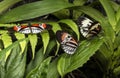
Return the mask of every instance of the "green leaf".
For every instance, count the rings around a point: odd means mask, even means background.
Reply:
[[[115,12],[113,8],[110,4],[111,4],[110,1],[111,0],[99,0],[104,8],[108,17],[108,19],[114,30],[115,30],[116,20]]]
[[[25,41],[23,41],[19,43],[21,48],[21,55],[23,53],[26,47],[27,42]],[[15,35],[18,40],[26,38],[25,37],[25,35],[20,33],[15,33]]]
[[[52,29],[55,34],[57,34],[55,33],[59,30],[62,30],[59,24],[55,22],[51,22],[48,24],[52,25]],[[56,53],[57,55],[60,45],[57,41],[57,49],[55,53]]]
[[[2,30],[1,29],[0,34],[5,34],[9,32],[6,30]]]
[[[6,10],[8,9],[16,3],[22,1],[20,0],[5,0],[1,2],[0,3],[0,14],[1,14]]]
[[[37,43],[37,35],[29,35],[28,38],[29,38],[32,50],[32,55],[33,55],[32,59],[34,59],[35,50]]]
[[[72,8],[79,12],[81,12],[81,11],[95,19],[95,20],[100,22],[100,23],[104,21],[105,19],[102,13],[95,9],[91,7],[86,6],[82,6],[80,7],[76,8],[78,7]]]
[[[39,65],[28,74],[26,78],[46,78],[47,77],[47,73],[48,67],[50,63],[51,59],[51,57],[49,57],[46,59]],[[49,73],[50,73],[50,72],[49,71]]]
[[[47,31],[43,31],[45,32],[41,33],[42,40],[44,49],[43,53],[45,53],[50,39],[49,34],[49,32]]]
[[[118,34],[120,30],[120,19],[119,19],[116,25],[116,34]]]
[[[26,63],[26,52],[25,52],[22,54],[20,54],[21,50],[18,42],[16,46],[15,46],[11,52],[11,53],[8,59],[7,58],[6,66],[6,70],[5,77],[3,78],[9,78],[7,77],[12,78],[23,78],[25,70],[26,65],[25,67]],[[26,49],[26,51],[27,51],[27,50]]]
[[[119,21],[120,19],[120,6],[116,14],[117,21]]]
[[[60,19],[70,18],[69,17],[70,14],[68,9],[62,9],[62,10],[52,13],[53,15]]]
[[[113,65],[114,69],[113,71],[116,76],[118,76],[120,73],[120,64],[119,60],[120,56],[120,45],[119,45],[117,50],[114,54],[114,61],[113,62],[115,63],[113,64],[114,66]],[[120,37],[120,36],[118,37],[119,39]],[[119,35],[120,35],[120,34],[119,33]]]
[[[78,41],[80,37],[79,34],[80,34],[78,28],[78,27],[74,21],[67,19],[63,19],[65,20],[60,20],[59,22],[67,24],[77,35]]]
[[[49,44],[48,45],[46,51],[46,55],[45,53],[46,57],[48,55],[49,57],[49,54],[52,50],[53,52],[53,49],[56,51],[56,47],[55,50],[54,48],[56,45],[57,44],[55,40],[50,40]]]
[[[120,8],[119,4],[115,3],[117,2],[111,1],[110,2],[115,11],[118,11],[119,7]]]
[[[59,78],[59,74],[57,70],[57,65],[58,59],[54,59],[54,61],[50,63],[49,67],[48,65],[47,77],[45,78]]]
[[[28,40],[27,37],[26,39],[22,39],[15,42],[10,45],[1,51],[0,52],[0,62],[2,58],[3,57],[4,57],[8,51],[12,49],[17,45],[18,45],[18,43],[24,40]]]
[[[112,51],[111,52],[113,51],[113,43],[115,39],[115,33],[112,27],[108,22],[107,20],[103,23],[101,23],[101,25],[103,29],[104,33],[103,38],[104,36],[104,41],[107,45],[108,49]]]
[[[87,0],[74,0],[73,4],[74,2],[74,5],[78,6],[82,6]]]
[[[67,8],[73,6],[73,5],[69,3],[64,1],[65,0],[45,0],[43,1],[39,1],[23,5],[12,10],[6,13],[2,16],[0,18],[0,22],[3,23],[14,22],[24,20],[30,19],[45,15],[51,13],[58,11],[62,9]]]
[[[5,34],[1,35],[1,38],[3,42],[4,48],[5,48],[12,44],[12,40],[10,36],[8,34]],[[7,51],[6,54],[5,60],[6,60],[10,53],[11,49]]]
[[[62,30],[59,24],[55,22],[51,22],[48,24],[52,25],[52,29],[55,34],[58,30]]]
[[[36,54],[34,58],[35,59],[30,60],[32,61],[27,65],[26,75],[28,75],[31,70],[35,69],[35,67],[36,67],[42,63],[45,58],[43,52],[44,48],[42,48],[37,52],[36,53]]]
[[[120,66],[118,66],[118,67],[114,69],[114,74],[118,76],[120,73]]]
[[[63,54],[60,58],[58,62],[57,69],[58,67],[58,71],[62,77],[69,72],[70,72],[78,68],[78,67],[82,67],[83,65],[84,64],[88,61],[93,54],[95,54],[95,53],[99,48],[102,44],[103,42],[103,40],[101,39],[95,38],[89,41],[82,41],[78,47],[74,55]]]

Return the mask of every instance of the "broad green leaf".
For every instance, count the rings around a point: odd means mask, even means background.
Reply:
[[[113,62],[114,64],[113,63],[114,70],[115,71],[113,71],[116,76],[118,76],[120,73],[120,65],[119,67],[120,62],[119,57],[120,59],[120,45],[119,45],[117,50],[114,54],[114,58],[115,57]]]
[[[120,19],[120,6],[116,14],[117,21],[119,21]]]
[[[49,57],[46,59],[39,65],[28,74],[26,78],[46,78],[47,76],[48,67],[50,63],[51,59],[51,57]],[[49,71],[49,73],[50,73],[50,72]]]
[[[4,66],[5,62],[4,64],[0,63],[0,78],[4,78],[5,76],[5,64]]]
[[[48,67],[47,76],[46,78],[59,78],[59,74],[57,70],[57,65],[58,59],[53,59],[55,60],[51,62]]]
[[[27,42],[25,41],[23,41],[19,43],[21,48],[21,55],[23,53],[26,47]],[[26,38],[25,37],[25,35],[24,34],[16,33],[15,34],[15,35],[18,40]]]
[[[70,72],[78,68],[78,67],[82,67],[84,63],[86,63],[90,58],[94,53],[95,55],[95,53],[99,48],[102,44],[103,42],[103,40],[102,39],[94,38],[92,40],[86,41],[82,41],[78,47],[75,53],[75,54],[72,55],[64,54],[61,56],[58,62],[57,69],[58,67],[58,71],[62,77],[69,72]]]
[[[32,50],[32,55],[33,55],[32,59],[34,59],[35,51],[35,50],[37,43],[37,35],[29,35],[28,38],[29,38]]]
[[[0,3],[0,14],[1,14],[6,10],[8,9],[16,3],[22,1],[20,0],[5,0],[1,2]]]
[[[99,0],[104,8],[108,17],[108,19],[110,23],[114,30],[115,30],[115,26],[117,21],[116,20],[115,12],[113,8],[110,4],[111,4],[110,1],[111,0]]]
[[[115,33],[112,27],[107,21],[107,20],[103,23],[101,23],[101,25],[103,29],[104,35],[103,34],[104,40],[104,41],[107,45],[107,46],[109,49],[109,51],[110,49],[112,53],[113,47],[113,43],[115,39]]]
[[[56,45],[57,44],[55,40],[50,40],[50,41],[46,50],[46,55],[45,53],[46,57],[48,55],[49,57],[49,54],[52,50],[53,52],[53,50]],[[55,50],[56,52],[56,47]]]
[[[8,51],[12,49],[17,45],[19,45],[17,44],[24,40],[28,40],[27,37],[26,39],[22,39],[15,42],[10,45],[1,51],[0,52],[0,62],[3,56],[4,57]]]
[[[2,15],[4,16],[1,16],[0,21],[2,23],[14,22],[24,20],[30,19],[45,15],[51,13],[58,11],[62,9],[67,8],[73,6],[73,5],[69,3],[64,1],[65,0],[42,0],[44,1],[31,2],[33,3],[26,4],[11,10],[12,11],[10,11],[6,13]]]
[[[62,9],[62,10],[52,13],[53,15],[60,19],[70,18],[69,17],[70,14],[68,9]]]
[[[47,47],[49,43],[50,37],[49,36],[49,32],[47,31],[43,31],[45,32],[41,33],[42,40],[44,49],[43,53],[45,54]]]
[[[90,16],[95,19],[95,20],[100,22],[100,23],[104,21],[105,19],[102,13],[101,13],[97,10],[91,7],[85,6],[80,6],[82,7],[78,7],[72,8],[79,12],[81,12],[81,11],[86,14]]]
[[[65,20],[60,20],[59,22],[67,24],[77,35],[78,41],[80,37],[79,34],[80,34],[78,28],[77,24],[73,21],[68,19],[63,19]]]
[[[120,19],[119,19],[116,25],[116,34],[118,34],[120,30]]]
[[[106,44],[103,44],[100,48],[99,50],[104,57],[106,61],[107,60],[110,58],[111,54],[112,54],[110,50],[107,46]]]
[[[113,1],[110,1],[111,4],[115,11],[119,11],[118,10],[120,7],[120,5]]]
[[[43,52],[44,48],[42,48],[37,52],[36,53],[36,54],[34,58],[35,59],[30,60],[32,61],[27,65],[26,75],[30,73],[29,72],[42,63],[45,58]]]
[[[5,34],[1,35],[1,38],[3,42],[4,48],[5,48],[12,44],[12,40],[10,36],[8,34]],[[5,60],[6,60],[10,53],[11,49],[7,51],[6,54]]]
[[[22,54],[20,54],[21,50],[20,49],[19,42],[13,49],[11,52],[11,53],[8,59],[7,58],[6,66],[6,70],[5,77],[3,78],[9,78],[7,77],[12,78],[23,78],[25,70],[26,65],[25,67],[26,63],[26,52],[25,52]],[[27,50],[26,49],[26,51],[27,51]]]
[[[108,69],[109,57],[110,57],[109,54],[110,56],[109,52],[104,53],[105,51],[104,52],[98,51],[97,51],[95,55],[94,54],[94,58],[98,61],[96,62],[100,62],[98,63],[99,65],[99,67],[101,71],[106,71],[107,67]],[[108,54],[108,57],[105,57],[107,56],[103,54]],[[104,47],[102,44],[101,47],[103,46]],[[105,48],[106,50],[106,47]],[[104,49],[104,48],[103,47],[103,49]],[[108,50],[107,49],[107,51],[108,51]]]

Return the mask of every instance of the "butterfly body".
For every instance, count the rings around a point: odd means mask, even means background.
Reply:
[[[74,54],[74,52],[75,52],[78,45],[77,41],[69,34],[67,32],[61,31],[57,31],[57,34],[56,32],[58,42],[60,43],[62,48],[64,51],[65,52],[69,54]]]

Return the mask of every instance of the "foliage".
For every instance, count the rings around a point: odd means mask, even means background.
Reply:
[[[86,78],[119,78],[120,72],[120,37],[120,5],[110,0],[97,0],[94,2],[87,4],[86,5],[87,0],[74,0],[74,2],[69,2],[69,0],[35,0],[23,0],[4,0],[0,2],[0,36],[0,78],[60,78],[58,77],[67,78],[65,77],[72,78],[77,78],[81,77]],[[97,36],[89,39],[82,38],[77,25],[75,21],[76,21],[79,16],[81,16],[82,15],[86,15],[97,21],[101,24],[102,28],[102,29],[101,33]],[[75,53],[76,54],[71,55],[64,53],[56,39],[56,34],[55,34],[57,30],[63,30],[68,32],[74,36],[78,41],[79,45]],[[36,23],[46,23],[52,26],[52,30],[46,30],[41,33],[37,34],[31,34],[27,35],[19,33],[20,32],[15,32],[12,30],[14,25],[23,24],[29,23],[27,22]],[[97,10],[96,4],[99,6]],[[95,69],[94,71],[90,69]],[[102,9],[99,8],[102,7]]]

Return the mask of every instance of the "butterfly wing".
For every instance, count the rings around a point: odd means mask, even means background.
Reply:
[[[88,18],[86,17],[80,17],[77,22],[78,22],[78,25],[80,29],[81,34],[86,38],[88,38],[96,35],[101,31],[101,27],[99,23],[98,22],[94,22]]]
[[[61,47],[64,51],[65,52],[69,54],[74,54],[74,52],[75,52],[78,45],[77,41],[69,34],[67,32],[61,31],[57,31],[56,34],[58,42],[61,44]]]
[[[46,29],[51,28],[53,28],[51,26],[44,23],[40,24],[32,24],[31,26],[31,23],[29,27],[29,25],[27,26],[22,25],[20,26],[14,26],[14,28],[13,29],[18,32],[25,34],[36,34],[41,32]]]

